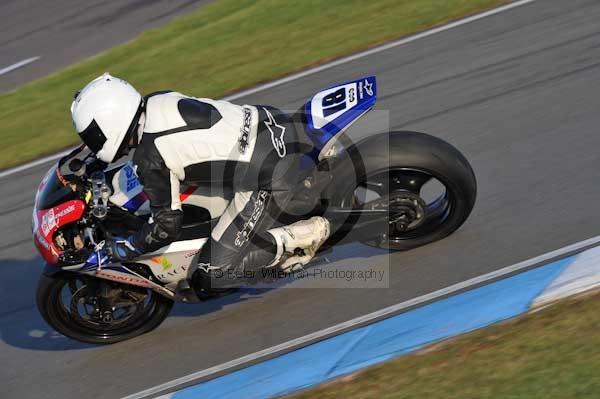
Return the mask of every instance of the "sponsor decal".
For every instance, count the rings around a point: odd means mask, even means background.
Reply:
[[[55,214],[56,223],[58,224],[61,217],[62,217],[74,211],[75,209],[75,205],[71,205],[61,211],[59,213]]]
[[[373,84],[368,81],[368,79],[365,79],[364,82],[364,89],[369,96],[373,96],[373,88],[372,90]]]
[[[174,266],[173,265],[166,257],[162,256],[160,257],[158,257],[150,258],[151,261],[162,266],[164,272],[165,271],[170,269]]]
[[[140,183],[135,171],[130,165],[126,165],[123,169],[126,179],[126,191],[128,192],[140,186]]]
[[[184,259],[187,259],[192,257],[196,255],[197,253],[198,255],[199,250],[197,250],[195,251],[189,252],[185,254],[184,255]]]
[[[54,227],[58,226],[58,221],[55,217],[54,211],[55,210],[51,209],[43,215],[41,227],[43,232],[46,237]]]
[[[164,280],[169,278],[170,277],[177,276],[183,273],[187,272],[187,271],[189,267],[188,265],[183,265],[181,266],[176,268],[165,273],[158,274],[156,277],[161,280]]]
[[[105,278],[110,280],[123,282],[139,286],[146,287],[151,287],[154,285],[146,280],[134,277],[127,276],[119,272],[115,272],[98,270],[94,273],[99,277]]]
[[[264,121],[265,126],[267,127],[270,132],[273,145],[278,154],[281,159],[286,155],[286,149],[284,139],[286,128],[283,126],[278,124],[273,116],[267,109],[263,107],[263,108],[266,113],[268,120]]]
[[[240,128],[241,134],[239,141],[239,149],[240,153],[244,154],[249,144],[249,137],[251,129],[252,119],[252,113],[250,108],[244,107],[243,110],[243,122],[241,130]]]
[[[61,210],[59,212],[57,207],[49,210],[42,216],[41,225],[41,229],[44,235],[48,236],[52,230],[60,225],[60,219],[73,212],[77,209],[75,204],[72,204]],[[56,213],[55,209],[57,209]]]
[[[254,228],[257,222],[260,218],[264,210],[265,202],[268,192],[264,190],[260,190],[256,199],[254,202],[254,209],[249,219],[245,223],[241,230],[236,234],[235,244],[237,247],[241,247],[248,242],[250,235]]]
[[[200,269],[206,273],[208,274],[211,270],[217,269],[216,267],[212,267],[210,263],[199,262],[198,265],[198,269]]]

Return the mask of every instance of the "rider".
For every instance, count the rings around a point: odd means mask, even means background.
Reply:
[[[76,96],[70,108],[74,125],[81,139],[103,162],[110,163],[125,155],[134,148],[133,162],[151,205],[152,216],[139,231],[126,239],[106,239],[105,246],[114,261],[125,261],[160,248],[176,240],[181,230],[183,215],[180,199],[180,183],[199,185],[219,185],[233,189],[233,198],[211,232],[210,239],[201,252],[197,269],[192,278],[193,285],[199,295],[207,293],[210,287],[240,284],[222,280],[227,271],[239,271],[277,265],[286,271],[309,262],[330,233],[330,224],[324,217],[315,217],[278,228],[275,220],[290,199],[290,192],[300,179],[297,166],[299,151],[298,136],[291,118],[279,110],[268,106],[236,105],[225,101],[191,97],[172,91],[156,92],[143,97],[127,82],[106,73],[87,84]]]

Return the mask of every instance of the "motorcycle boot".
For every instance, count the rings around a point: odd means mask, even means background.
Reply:
[[[274,260],[270,266],[273,266],[279,263],[279,267],[285,272],[291,272],[300,268],[309,263],[320,247],[327,239],[330,235],[330,222],[322,217],[316,216],[306,220],[299,221],[289,225],[268,230],[268,233],[272,235],[277,245],[277,253]]]

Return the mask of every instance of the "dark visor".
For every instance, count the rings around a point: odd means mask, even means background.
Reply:
[[[105,136],[95,120],[92,120],[89,126],[81,132],[79,134],[84,144],[89,148],[95,153],[98,153],[102,148],[104,144],[107,140]]]

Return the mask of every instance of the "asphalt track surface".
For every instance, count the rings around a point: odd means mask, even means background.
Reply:
[[[1,180],[0,230],[3,237],[0,246],[0,379],[3,398],[119,397],[304,335],[399,302],[404,301],[593,236],[600,230],[600,189],[598,169],[600,165],[600,45],[600,4],[594,0],[542,0],[303,78],[236,101],[240,103],[266,103],[294,109],[316,91],[331,84],[374,73],[380,82],[379,110],[390,110],[392,128],[424,131],[446,139],[462,150],[473,163],[479,182],[479,199],[470,219],[459,232],[440,242],[404,253],[366,257],[359,246],[346,255],[376,268],[389,263],[391,269],[389,289],[280,289],[226,298],[203,305],[176,306],[171,317],[157,330],[142,337],[110,347],[90,347],[53,334],[37,314],[33,298],[41,263],[32,246],[29,229],[33,194],[47,164]]]
[[[39,78],[53,71],[59,70],[73,63],[131,39],[143,31],[163,24],[176,16],[193,10],[210,0],[124,0],[120,1],[94,0],[89,1],[63,0],[44,1],[36,0],[3,0],[0,4],[0,69],[32,57],[42,57],[28,65],[0,76],[0,93],[14,88],[33,79]]]

